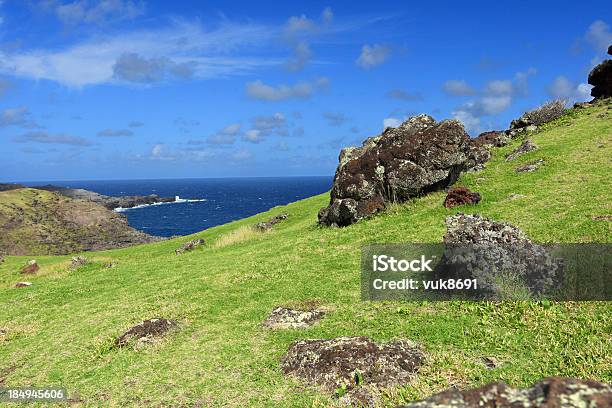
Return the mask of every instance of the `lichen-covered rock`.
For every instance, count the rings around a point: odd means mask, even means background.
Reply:
[[[76,269],[80,267],[81,266],[85,265],[88,263],[88,259],[84,256],[77,256],[71,258],[71,267],[72,269]]]
[[[519,166],[514,170],[517,172],[533,172],[537,170],[544,164],[544,160],[542,159],[538,159],[536,160],[528,163],[524,165]]]
[[[591,96],[597,99],[612,97],[612,60],[607,59],[593,69],[589,74],[588,79],[588,83],[592,85]]]
[[[519,146],[510,153],[506,155],[506,161],[511,161],[515,159],[519,156],[526,153],[537,149],[537,145],[534,144],[534,143],[527,139]]]
[[[178,327],[177,322],[163,318],[154,318],[152,319],[146,320],[132,327],[122,335],[116,339],[115,344],[116,347],[122,347],[126,346],[132,342],[139,344],[145,343],[164,335],[169,331]]]
[[[502,147],[507,145],[511,141],[511,137],[504,131],[489,131],[482,133],[475,138],[471,140],[471,144],[478,146],[485,146],[487,145],[497,147]]]
[[[437,272],[442,277],[447,277],[477,279],[480,294],[486,297],[512,295],[507,288],[516,288],[519,295],[518,289],[523,289],[530,294],[538,294],[556,289],[562,281],[563,269],[562,261],[554,258],[544,247],[533,243],[522,230],[508,223],[494,221],[477,215],[459,214],[445,218],[446,234],[444,235],[445,251]]]
[[[424,359],[424,353],[413,343],[404,339],[382,344],[378,344],[366,337],[340,337],[333,339],[301,340],[293,343],[282,360],[281,367],[285,374],[292,375],[319,386],[330,392],[336,391],[339,387],[349,392],[359,386],[388,386],[404,384],[411,380],[416,374]]]
[[[324,225],[337,226],[346,226],[382,210],[387,202],[401,202],[437,189],[445,188],[455,182],[461,172],[469,167],[470,149],[469,137],[460,122],[453,120],[446,120],[438,123],[428,115],[420,115],[411,118],[396,128],[387,128],[381,135],[365,140],[361,147],[346,148],[341,151],[332,189],[329,206],[319,211],[319,222]]]
[[[322,318],[325,313],[323,310],[314,309],[312,310],[299,310],[282,307],[276,307],[263,323],[263,327],[274,329],[305,328],[311,326]]]
[[[188,251],[190,251],[194,249],[199,246],[204,245],[204,240],[202,239],[196,239],[189,241],[181,246],[181,247],[175,250],[175,252],[178,256],[178,254],[182,254]]]
[[[456,187],[448,191],[447,195],[444,201],[444,208],[451,208],[462,205],[474,205],[481,201],[481,197],[480,193],[471,191],[465,187]]]
[[[284,220],[288,219],[288,214],[286,213],[282,213],[275,216],[270,217],[268,220],[269,221],[257,223],[254,227],[254,229],[258,231],[265,232],[271,230],[273,226]]]
[[[580,408],[584,407],[595,408],[606,408],[612,406],[612,386],[595,381],[556,377],[548,377],[525,389],[517,389],[500,382],[490,383],[481,387],[464,391],[452,388],[424,400],[410,403],[397,408],[480,408],[484,407],[507,408]]]
[[[36,260],[31,260],[26,263],[26,264],[21,270],[22,275],[23,274],[35,274],[40,268]]]

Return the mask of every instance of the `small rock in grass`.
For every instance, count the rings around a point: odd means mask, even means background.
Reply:
[[[32,283],[30,282],[18,282],[13,286],[16,288],[20,288],[32,286]]]
[[[35,274],[40,268],[36,261],[37,260],[31,260],[27,262],[27,263],[21,270],[22,275],[23,274]]]
[[[484,364],[487,369],[491,369],[498,368],[500,365],[499,361],[494,357],[483,357],[482,359],[482,363]]]
[[[515,193],[511,193],[508,197],[508,200],[515,200],[519,199],[526,198],[526,196],[522,194]]]
[[[398,340],[380,344],[373,341],[367,337],[342,337],[331,339],[301,340],[293,343],[282,360],[281,368],[286,375],[293,375],[308,382],[322,387],[329,392],[336,392],[340,390],[344,394],[363,386],[385,387],[405,384],[413,379],[424,360],[424,354],[413,342],[406,340]]]
[[[596,215],[598,216],[594,216],[591,218],[595,221],[605,221],[609,222],[612,221],[612,215]]]
[[[176,255],[181,254],[187,251],[190,251],[199,246],[204,245],[204,240],[202,239],[194,239],[184,244],[179,248],[175,250]]]
[[[162,318],[154,318],[152,319],[146,320],[136,325],[131,328],[118,338],[116,339],[115,344],[116,347],[124,347],[133,341],[142,342],[148,342],[155,338],[163,336],[169,331],[179,326],[175,321]]]
[[[108,269],[116,267],[116,263],[112,262],[104,264],[104,268],[107,268]]]
[[[281,307],[276,307],[262,324],[265,328],[276,329],[305,328],[311,326],[321,319],[325,313],[324,311],[315,309],[313,310],[298,310]]]
[[[510,153],[506,155],[506,161],[511,161],[515,159],[521,155],[526,153],[537,149],[537,145],[536,145],[529,140],[525,140],[520,146],[515,149]]]
[[[270,219],[266,222],[262,222],[258,223],[253,228],[259,231],[264,232],[271,230],[273,226],[282,221],[288,218],[288,214],[286,213],[282,213],[275,216],[268,218]]]
[[[542,164],[544,163],[544,159],[538,159],[538,160],[531,162],[521,166],[519,166],[515,169],[517,173],[518,172],[533,172],[539,169]]]
[[[466,205],[474,205],[481,201],[481,197],[480,193],[471,191],[465,187],[455,187],[448,192],[446,197],[444,201],[444,208],[452,208],[457,206]]]
[[[72,269],[76,269],[88,263],[88,259],[84,256],[77,256],[71,258],[71,267]]]

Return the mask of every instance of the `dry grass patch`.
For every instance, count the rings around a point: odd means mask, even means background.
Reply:
[[[247,241],[258,235],[264,234],[263,232],[257,231],[253,228],[251,226],[243,225],[234,230],[219,237],[214,243],[212,248],[220,248],[239,243]]]

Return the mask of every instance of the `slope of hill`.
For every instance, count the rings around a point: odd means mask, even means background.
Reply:
[[[37,189],[25,188],[18,188],[0,192],[0,254],[63,254],[87,250],[97,250],[121,247],[142,243],[153,242],[156,238],[131,228],[124,217],[115,213],[101,205],[90,201],[70,199],[55,193]]]
[[[444,216],[459,212],[476,213],[515,224],[537,242],[612,242],[610,164],[612,153],[612,111],[606,103],[572,112],[529,135],[539,148],[508,163],[503,156],[521,144],[520,139],[496,151],[484,171],[462,175],[458,183],[482,194],[482,201],[475,206],[444,209],[444,192],[437,192],[401,205],[395,205],[379,216],[344,228],[323,228],[316,225],[318,210],[329,202],[326,193],[190,236],[129,248],[89,254],[90,264],[71,270],[69,257],[38,257],[41,269],[30,288],[12,288],[22,277],[17,273],[28,257],[8,257],[0,267],[0,385],[55,385],[67,387],[74,402],[89,406],[322,406],[334,404],[333,395],[283,375],[278,364],[293,340],[365,335],[377,340],[404,338],[420,343],[428,356],[416,379],[408,386],[387,390],[383,403],[392,406],[453,386],[465,387],[501,380],[522,388],[546,376],[557,375],[612,381],[612,307],[606,302],[501,302],[377,303],[360,301],[360,246],[369,243],[414,242],[440,242],[444,233]],[[275,306],[317,302],[330,310],[319,324],[307,329],[269,331],[260,325]],[[138,348],[114,348],[115,339],[136,323],[154,317],[176,319],[180,328],[160,340]],[[288,219],[275,225],[270,232],[255,232],[251,226],[283,211],[289,214]],[[205,239],[206,245],[178,256],[173,250],[194,237]],[[516,173],[515,167],[542,158],[545,164],[533,173]],[[484,357],[498,361],[493,367],[483,364]],[[111,261],[115,268],[103,267]]]

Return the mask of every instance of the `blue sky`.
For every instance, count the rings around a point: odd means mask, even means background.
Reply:
[[[1,181],[251,176],[333,175],[340,147],[355,144],[414,114],[427,113],[437,119],[460,118],[472,136],[490,129],[502,129],[525,110],[557,96],[572,101],[589,99],[590,88],[585,82],[590,69],[606,57],[605,51],[612,42],[612,5],[609,1],[475,2],[292,2],[210,1],[69,0],[20,1],[0,0],[0,177]]]

